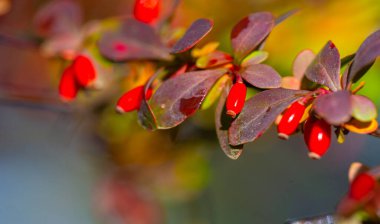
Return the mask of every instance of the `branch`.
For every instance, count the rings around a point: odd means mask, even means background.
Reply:
[[[0,45],[12,46],[13,47],[24,49],[30,49],[34,50],[38,49],[39,46],[38,45],[35,41],[20,38],[5,34],[1,33],[0,34]]]

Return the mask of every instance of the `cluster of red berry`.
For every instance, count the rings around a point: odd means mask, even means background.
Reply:
[[[308,147],[309,151],[309,157],[315,159],[319,159],[325,154],[329,147],[331,142],[331,125],[324,120],[315,116],[315,114],[310,114],[305,115],[306,105],[312,103],[306,97],[301,100],[293,103],[289,107],[283,114],[277,128],[279,138],[286,140],[290,137],[289,136],[296,132],[301,123],[304,122],[303,129],[305,142]],[[328,93],[328,91],[324,89],[320,89],[322,93]],[[305,121],[305,116],[307,118]]]
[[[80,88],[87,88],[93,85],[93,83],[96,78],[96,71],[94,66],[91,61],[87,57],[83,55],[79,55],[74,59],[73,63],[66,68],[63,73],[60,81],[59,88],[59,93],[63,101],[67,102],[75,99]]]
[[[91,59],[84,55],[78,55],[73,61],[63,72],[59,85],[59,93],[63,101],[67,102],[76,98],[78,92],[81,88],[85,89],[86,88],[93,87],[94,82],[97,77],[96,67],[93,63]],[[134,16],[136,20],[149,24],[153,23],[158,19],[161,5],[161,0],[136,0],[134,8]],[[117,104],[117,111],[121,113],[133,111],[139,109],[144,93],[144,86],[138,86],[124,94],[119,100]],[[152,89],[149,89],[145,97],[148,101],[152,94]]]

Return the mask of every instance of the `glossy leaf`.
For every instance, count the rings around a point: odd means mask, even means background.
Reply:
[[[314,103],[314,107],[315,111],[318,115],[329,123],[333,125],[339,125],[344,123],[350,120],[352,111],[351,93],[343,90],[343,91],[334,92],[324,95],[317,97]]]
[[[368,122],[361,122],[355,119],[352,119],[351,121],[345,124],[344,123],[344,128],[352,132],[360,134],[368,134],[376,131],[378,127],[378,123],[375,119]]]
[[[302,80],[307,69],[310,64],[312,63],[316,56],[313,51],[312,51],[308,49],[304,50],[299,53],[298,54],[293,62],[292,69],[293,67],[293,76],[298,79],[301,80]]]
[[[275,120],[277,116],[281,114],[288,106],[305,95],[308,91],[291,90],[279,88],[264,91],[257,94],[246,102],[245,106],[242,112],[232,124],[229,130],[229,140],[231,145],[241,145],[253,141],[262,135],[270,126]]]
[[[375,104],[368,98],[364,96],[358,95],[353,95],[351,96],[352,104],[352,116],[356,119],[363,122],[368,122],[377,117],[377,109]]]
[[[202,69],[215,67],[226,64],[232,62],[233,58],[228,54],[224,52],[220,51],[216,51],[206,55],[202,56],[197,59],[196,64],[197,67]]]
[[[334,44],[330,40],[323,48],[313,61],[306,71],[306,77],[310,80],[316,83],[327,86],[331,91],[336,91],[341,89],[340,84],[340,56],[338,50]]]
[[[258,64],[266,60],[267,59],[269,54],[267,52],[263,51],[254,51],[251,53],[246,57],[244,59],[241,64],[242,67],[247,67],[251,65]]]
[[[218,69],[214,70],[209,70],[189,72],[165,81],[157,90],[151,100],[151,108],[157,120],[158,129],[166,129],[174,127],[178,125],[198,110],[205,97],[217,80],[228,71],[225,69]]]
[[[231,78],[227,75],[224,75],[226,76],[221,77],[212,88],[207,95],[202,104],[201,107],[202,110],[205,110],[211,107],[217,99],[218,99],[228,83],[231,82]]]
[[[216,131],[220,146],[225,154],[231,159],[235,159],[234,160],[238,159],[241,154],[243,149],[243,145],[235,146],[231,146],[229,143],[228,134],[228,130],[231,124],[232,120],[232,118],[226,115],[226,107],[225,109],[226,100],[232,84],[230,81],[222,91],[217,107],[215,113],[215,119]]]
[[[174,45],[170,52],[174,54],[176,54],[184,52],[192,48],[193,47],[200,41],[210,32],[213,27],[213,21],[208,19],[199,19],[194,22],[186,32],[184,36]]]
[[[376,59],[380,54],[380,29],[369,36],[362,44],[357,51],[352,64],[350,68],[349,73],[347,79],[348,82],[357,82],[369,69],[374,63]]]
[[[252,85],[258,88],[266,89],[269,88],[279,88],[281,85],[281,76],[271,67],[267,65],[263,64],[255,64],[248,67],[241,72],[241,75],[243,79]]]
[[[261,43],[269,34],[273,28],[275,24],[274,17],[271,13],[267,12],[258,12],[250,15],[242,19],[239,23],[235,25],[232,31],[231,36],[232,46],[235,57],[238,63],[245,58],[249,54],[258,47]]]
[[[154,29],[150,26],[141,22],[131,19],[127,19],[121,26],[120,30],[109,32],[105,32],[99,41],[98,45],[100,51],[102,55],[110,60],[118,62],[122,61],[131,60],[147,59],[168,60],[170,57],[168,50],[161,42],[160,37],[156,33]]]

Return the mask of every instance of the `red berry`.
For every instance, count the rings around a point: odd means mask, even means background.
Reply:
[[[59,85],[59,94],[62,100],[66,102],[73,100],[76,96],[79,89],[79,85],[77,83],[75,79],[75,75],[74,70],[72,66],[69,66],[69,67],[65,69],[62,75]]]
[[[311,116],[305,123],[304,130],[304,138],[305,142],[307,145],[310,152],[309,153],[309,157],[313,159],[320,159],[327,151],[330,145],[331,141],[331,125],[320,119],[317,119]]]
[[[286,110],[281,119],[277,127],[278,132],[278,136],[283,139],[288,139],[289,135],[293,134],[296,130],[298,126],[300,121],[302,118],[306,108],[305,105],[299,102],[295,102]]]
[[[119,99],[117,103],[116,110],[121,113],[129,112],[134,110],[138,110],[140,107],[141,102],[143,98],[144,92],[144,86],[139,86],[127,92]],[[147,93],[146,94],[144,99],[149,100],[152,95],[152,89],[148,89]]]
[[[86,87],[92,84],[96,77],[96,73],[95,68],[92,62],[88,57],[82,55],[78,56],[74,59],[73,65],[75,72],[75,77],[80,86]]]
[[[137,0],[135,1],[134,12],[134,17],[138,20],[145,23],[151,23],[155,21],[159,16],[161,4],[161,0]]]
[[[236,82],[232,87],[228,95],[226,103],[227,114],[234,118],[238,114],[241,112],[244,106],[246,95],[247,90],[246,85],[240,82]]]
[[[351,186],[349,192],[349,197],[356,200],[360,200],[369,195],[369,193],[373,191],[375,189],[376,185],[376,181],[373,176],[370,175],[366,173],[361,173],[355,178],[351,184]]]

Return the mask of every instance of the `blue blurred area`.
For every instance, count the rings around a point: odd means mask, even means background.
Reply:
[[[97,223],[93,209],[93,191],[99,176],[101,173],[94,159],[94,154],[88,150],[96,151],[97,146],[88,141],[83,126],[67,114],[40,110],[0,105],[0,140],[1,144],[0,153],[0,223],[36,224],[47,223],[63,224],[68,223]]]

